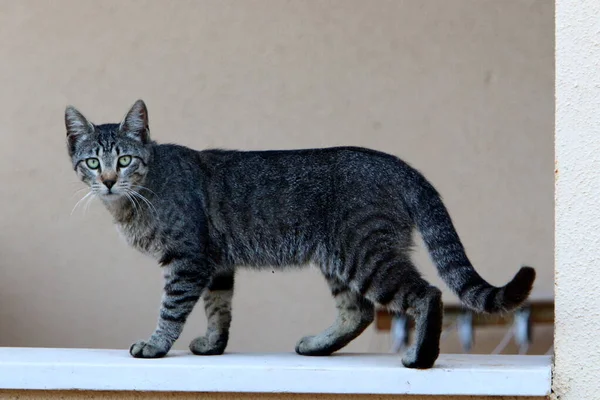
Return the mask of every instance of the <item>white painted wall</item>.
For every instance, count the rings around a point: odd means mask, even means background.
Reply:
[[[596,0],[573,1],[568,0],[556,0],[556,7],[556,247],[555,294],[556,298],[555,357],[554,389],[560,400],[598,399],[600,371],[600,297],[597,292],[600,284],[600,3]]]

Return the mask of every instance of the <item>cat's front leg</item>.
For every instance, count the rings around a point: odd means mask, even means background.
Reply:
[[[169,262],[164,268],[164,274],[165,282],[161,306],[156,330],[147,341],[139,341],[130,346],[130,354],[137,358],[157,358],[165,356],[179,337],[182,331],[187,318],[210,281],[210,272],[203,263],[194,260],[177,258]]]
[[[192,352],[197,355],[218,355],[223,354],[227,345],[229,337],[229,333],[232,317],[231,313],[234,282],[234,271],[222,272],[216,275],[203,295],[207,324],[206,335],[195,338],[190,344],[189,347]]]

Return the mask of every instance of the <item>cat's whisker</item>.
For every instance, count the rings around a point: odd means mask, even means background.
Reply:
[[[142,208],[142,204],[135,195],[135,192],[129,189],[127,189],[128,196],[129,196],[131,200],[135,203],[136,207],[136,211],[141,212]]]
[[[130,191],[130,195],[133,202],[137,205],[137,208],[140,212],[142,209],[142,205],[136,197]]]
[[[143,200],[147,204],[154,209],[155,209],[154,205],[143,195],[141,193],[134,191],[131,192],[137,197]]]
[[[124,192],[123,194],[129,203],[131,203],[131,200],[128,194],[129,193]],[[134,207],[133,204],[132,207]]]
[[[134,210],[134,212],[138,212],[139,208],[139,206],[133,197],[130,193],[130,191],[126,189],[125,191],[124,189],[124,193],[128,200],[131,204]]]
[[[155,195],[156,195],[156,193],[150,189],[144,186],[140,185],[130,185],[133,187],[141,189],[146,190]]]
[[[94,193],[92,191],[92,196],[90,196],[84,207],[84,215],[86,214],[92,202],[96,197]]]
[[[81,188],[77,190],[73,193],[71,197],[73,197],[82,191],[91,189],[88,187],[84,187],[82,188]]]
[[[138,192],[132,191],[129,192],[133,195],[133,196],[138,198],[145,202],[152,211],[156,214],[158,214],[158,213],[154,205],[144,196]]]
[[[70,214],[72,216],[76,208],[86,199],[93,194],[92,191],[90,191],[78,201],[73,208]]]
[[[139,194],[136,195],[136,196],[146,203],[151,211],[156,215],[158,214],[158,213],[155,207],[148,199],[143,196]]]

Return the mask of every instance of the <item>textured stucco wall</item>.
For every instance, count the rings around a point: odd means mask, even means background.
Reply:
[[[63,109],[68,102],[76,105],[94,121],[118,120],[138,96],[148,101],[152,133],[159,142],[173,141],[199,148],[214,146],[249,149],[350,145],[363,145],[395,153],[424,171],[442,193],[475,266],[493,283],[505,283],[522,263],[530,263],[540,271],[533,296],[540,298],[553,297],[553,194],[553,2],[546,0],[291,1],[270,0],[128,1],[112,0],[0,1],[0,296],[0,345],[127,348],[132,341],[146,337],[154,329],[161,288],[161,275],[155,263],[131,250],[118,237],[107,213],[95,202],[85,216],[80,210],[70,216],[79,185],[68,161],[64,144]],[[237,281],[230,351],[291,351],[298,337],[325,328],[333,319],[334,307],[322,278],[314,270],[281,274],[241,273]],[[387,351],[389,343],[369,330],[347,349],[353,351]],[[177,347],[183,349],[205,326],[201,306],[193,314]],[[478,351],[491,351],[503,333],[495,330],[492,343],[477,335]],[[440,284],[427,257],[419,250],[418,262],[434,283]],[[459,351],[454,337],[444,351]],[[549,329],[544,337],[539,352],[548,348]]]
[[[310,400],[314,399],[333,400],[437,400],[539,400],[543,397],[492,397],[470,396],[393,396],[371,395],[325,395],[303,394],[256,394],[224,393],[220,394],[206,393],[159,393],[137,392],[97,392],[83,391],[79,392],[59,391],[55,392],[47,391],[0,391],[0,400],[74,400],[78,399],[95,400],[113,400],[117,399],[138,400],[252,400]]]
[[[600,369],[600,297],[597,292],[600,285],[600,2],[593,0],[577,1],[562,0],[556,2],[556,226],[556,293],[555,360],[554,389],[560,400],[598,399]]]

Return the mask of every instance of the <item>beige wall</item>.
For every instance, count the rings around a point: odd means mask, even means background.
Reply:
[[[506,282],[523,262],[533,265],[540,271],[533,297],[546,298],[553,296],[553,5],[551,1],[511,0],[316,1],[243,0],[233,1],[66,1],[0,0],[0,205],[0,345],[127,348],[132,341],[148,336],[154,327],[162,280],[156,264],[122,244],[101,205],[95,202],[84,216],[81,209],[69,215],[79,196],[72,194],[81,187],[69,165],[64,145],[63,109],[71,102],[96,122],[118,121],[134,100],[141,97],[148,103],[153,138],[201,148],[212,146],[249,149],[286,148],[339,145],[363,145],[395,153],[424,171],[442,193],[473,261],[484,276],[497,285]],[[230,351],[291,351],[299,336],[326,327],[335,313],[324,282],[314,270],[282,274],[241,272],[237,284]],[[389,342],[370,330],[348,348],[353,351],[386,351]],[[198,307],[176,348],[183,348],[205,325]],[[436,284],[440,283],[423,251],[418,253],[418,262]]]

